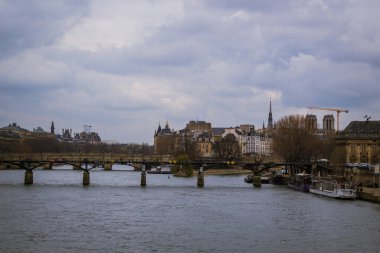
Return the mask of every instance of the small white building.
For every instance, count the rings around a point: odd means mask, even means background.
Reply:
[[[265,134],[254,131],[247,132],[238,127],[234,128],[226,128],[222,134],[222,138],[229,134],[233,134],[238,141],[241,148],[242,155],[257,154],[267,156],[272,154],[272,138]]]

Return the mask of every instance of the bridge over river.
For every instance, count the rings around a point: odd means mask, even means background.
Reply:
[[[239,166],[247,170],[251,170],[254,176],[254,186],[261,186],[260,173],[274,167],[285,166],[290,166],[294,168],[301,168],[311,172],[312,163],[289,163],[271,160],[274,158],[262,157],[255,157],[238,160],[222,161],[224,160],[200,158],[188,161],[176,161],[172,156],[152,155],[142,155],[120,154],[101,153],[97,154],[91,153],[38,153],[36,154],[0,154],[0,169],[21,169],[25,170],[25,174],[24,181],[25,185],[33,184],[33,170],[37,168],[42,168],[48,170],[53,168],[53,165],[72,165],[74,169],[83,170],[83,185],[90,185],[90,171],[95,168],[104,168],[104,170],[112,170],[112,164],[119,164],[128,165],[141,172],[141,186],[146,186],[146,171],[151,169],[153,166],[168,165],[166,164],[177,165],[190,165],[198,172],[197,187],[204,187],[204,171],[211,168],[216,169],[224,168],[227,166]]]

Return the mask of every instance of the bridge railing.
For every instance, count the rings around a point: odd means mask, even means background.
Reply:
[[[140,161],[148,160],[153,161],[169,161],[173,159],[169,156],[155,155],[129,154],[124,154],[102,153],[32,153],[34,154],[26,153],[0,153],[0,161],[49,161],[66,160],[77,161],[90,160],[109,161],[109,162],[133,160]]]

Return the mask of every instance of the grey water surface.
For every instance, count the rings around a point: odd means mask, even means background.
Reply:
[[[351,201],[341,201],[295,191],[282,186],[264,185],[259,189],[243,182],[244,176],[205,176],[205,188],[196,188],[196,178],[178,178],[166,175],[147,175],[147,188],[140,187],[140,172],[124,171],[121,165],[112,171],[95,170],[90,173],[91,184],[87,187],[82,186],[82,172],[63,167],[49,171],[34,170],[34,184],[29,186],[23,184],[24,170],[0,170],[0,252],[380,252],[380,205],[359,200]]]

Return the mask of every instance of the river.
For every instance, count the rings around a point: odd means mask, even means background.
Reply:
[[[359,200],[351,201],[341,201],[295,191],[282,186],[264,185],[259,189],[243,182],[244,176],[205,176],[205,188],[196,188],[196,178],[178,178],[166,175],[147,175],[147,188],[140,187],[140,172],[124,171],[122,166],[115,166],[115,171],[91,170],[91,185],[86,187],[82,186],[82,172],[63,168],[49,171],[34,170],[34,185],[23,186],[24,170],[0,170],[0,252],[380,252],[380,205]]]

